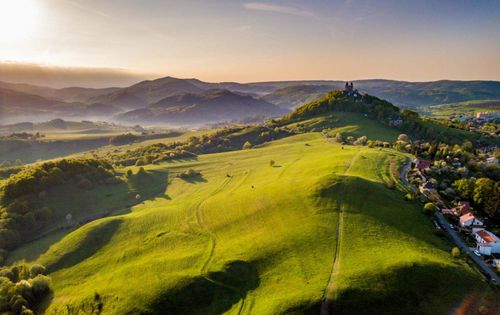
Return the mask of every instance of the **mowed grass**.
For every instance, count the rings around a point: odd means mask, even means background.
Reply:
[[[50,269],[56,295],[46,314],[66,314],[68,309],[79,308],[89,311],[96,291],[104,300],[104,314],[291,314],[318,313],[328,283],[334,281],[334,290],[325,293],[335,298],[335,306],[343,310],[342,314],[360,314],[351,310],[363,311],[379,314],[401,308],[415,314],[445,314],[468,293],[474,276],[465,264],[451,258],[447,243],[434,236],[432,225],[421,213],[419,205],[404,202],[400,192],[386,188],[383,178],[387,178],[389,161],[395,159],[402,162],[402,158],[391,151],[329,144],[317,132],[280,140],[256,149],[200,156],[194,161],[165,163],[146,167],[153,174],[160,172],[168,174],[169,182],[164,191],[125,212],[92,222],[56,241],[36,260]],[[330,278],[337,241],[337,230],[340,208],[344,216],[340,249],[338,274]],[[201,171],[202,177],[186,180],[175,178],[175,174],[190,168]],[[398,292],[413,299],[394,299]],[[276,161],[274,167],[270,166],[270,160]],[[424,289],[415,285],[424,283]],[[159,185],[154,180],[149,185]]]

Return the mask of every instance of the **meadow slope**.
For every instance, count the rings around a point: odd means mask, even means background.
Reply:
[[[434,235],[431,223],[422,213],[420,204],[403,202],[402,192],[386,188],[390,160],[404,164],[404,158],[394,151],[355,146],[342,146],[326,142],[319,133],[309,133],[272,142],[260,148],[199,156],[196,160],[164,163],[145,167],[156,180],[144,181],[144,185],[158,185],[158,178],[164,176],[164,191],[128,209],[115,211],[113,215],[90,223],[68,234],[43,238],[12,253],[18,256],[29,247],[30,258],[49,267],[54,285],[54,299],[46,314],[77,314],[79,309],[88,312],[95,306],[97,292],[104,305],[103,314],[319,314],[321,302],[325,296],[333,300],[333,307],[345,314],[398,314],[401,309],[407,314],[447,314],[471,289],[475,275],[463,261],[451,258],[447,242]],[[200,171],[202,175],[184,180],[175,175],[191,168]],[[332,273],[334,256],[337,260],[336,271]]]

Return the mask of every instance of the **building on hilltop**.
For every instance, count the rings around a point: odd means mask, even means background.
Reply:
[[[343,93],[345,95],[356,97],[360,96],[359,91],[354,89],[353,82],[347,82],[346,81],[345,86]]]

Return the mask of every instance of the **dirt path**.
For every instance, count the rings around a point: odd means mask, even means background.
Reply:
[[[210,247],[209,254],[207,258],[204,262],[200,270],[201,274],[206,273],[212,261],[215,254],[217,243],[216,235],[210,230],[208,226],[204,220],[202,207],[205,202],[209,199],[222,192],[231,181],[233,177],[229,177],[224,180],[222,184],[216,189],[205,199],[199,202],[196,206],[196,210],[195,212],[197,224],[209,235],[210,241]],[[207,276],[204,276],[205,279],[215,284],[225,288],[236,293],[240,297],[241,301],[237,314],[241,314],[245,306],[245,297],[247,296],[235,287],[225,284],[222,282],[214,280]]]
[[[338,220],[336,228],[336,233],[337,239],[335,253],[333,259],[333,263],[332,268],[328,282],[324,294],[324,300],[321,307],[321,315],[328,315],[333,314],[333,303],[334,291],[336,287],[336,283],[335,280],[339,272],[340,262],[340,258],[341,246],[343,235],[343,225],[344,209],[345,205],[343,201],[347,189],[347,185],[345,182],[347,176],[355,160],[359,154],[359,150],[351,159],[346,169],[343,174],[343,188],[340,197],[338,201],[339,206],[338,209]]]

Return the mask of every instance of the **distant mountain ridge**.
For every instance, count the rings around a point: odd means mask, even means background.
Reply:
[[[221,117],[215,103],[211,105],[218,114],[208,113],[201,104],[205,104],[208,100],[203,98],[208,91],[222,90],[259,100],[250,102],[259,109],[252,112],[267,112],[272,115],[278,111],[269,107],[271,103],[287,111],[319,98],[330,91],[343,88],[344,81],[321,80],[287,81],[244,83],[229,82],[211,83],[192,78],[184,79],[166,77],[158,79],[142,81],[125,88],[110,88],[96,89],[76,87],[57,89],[26,84],[0,82],[0,91],[6,95],[0,102],[0,118],[6,119],[10,117],[26,115],[30,119],[37,119],[36,115],[43,115],[43,120],[61,117],[110,119],[115,115],[120,118],[133,117],[148,117],[156,121],[162,117],[169,120],[174,116],[185,121],[199,121],[204,117],[211,121],[215,117]],[[356,89],[363,93],[367,93],[389,101],[399,107],[414,107],[482,99],[500,99],[500,81],[454,81],[446,80],[430,82],[412,82],[376,79],[353,81]],[[161,101],[169,106],[184,106],[183,110],[178,109],[175,115],[163,108],[160,115],[158,106]],[[188,97],[184,94],[198,95],[197,101],[201,103],[188,110],[186,104]],[[235,107],[226,111],[226,117],[241,116],[242,111],[232,116],[227,113]],[[246,105],[250,104],[249,98],[240,98]],[[184,100],[182,104],[176,103],[175,99]],[[193,119],[188,119],[187,115],[193,115]]]
[[[195,124],[211,122],[216,122],[241,119],[247,117],[260,114],[269,117],[279,116],[287,112],[287,111],[263,100],[256,99],[250,96],[238,94],[224,89],[217,89],[204,92],[200,94],[188,93],[173,95],[162,99],[157,102],[150,105],[146,108],[136,109],[116,116],[117,120],[129,122],[147,122],[154,123],[163,122],[184,124],[189,123]]]

